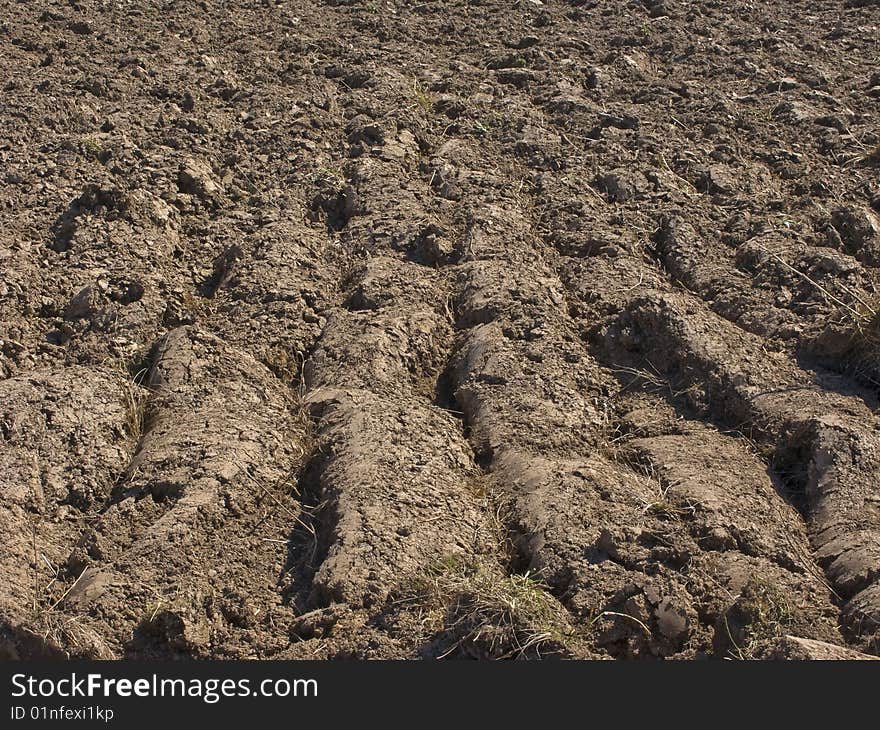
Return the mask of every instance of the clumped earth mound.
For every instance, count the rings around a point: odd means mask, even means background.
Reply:
[[[305,0],[28,3],[0,0],[0,527],[1,531],[0,656],[124,658],[869,658],[880,653],[880,296],[880,76],[876,70],[877,3],[554,0],[414,3]]]

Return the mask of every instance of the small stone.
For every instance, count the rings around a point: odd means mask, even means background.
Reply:
[[[789,77],[785,77],[780,79],[768,82],[765,88],[770,92],[776,92],[793,90],[798,86],[798,82],[793,78]]]
[[[767,653],[767,658],[777,660],[792,660],[799,661],[810,660],[814,661],[819,660],[847,661],[856,660],[878,661],[877,657],[859,652],[853,649],[817,640],[785,635],[779,639]]]
[[[208,198],[218,192],[218,185],[215,181],[213,172],[207,163],[193,158],[187,158],[181,167],[178,177],[178,187],[181,192],[203,198]]]
[[[87,286],[82,289],[69,301],[64,310],[63,316],[66,321],[70,322],[88,318],[96,312],[100,306],[100,296],[93,286]]]
[[[661,600],[661,596],[659,590],[656,586],[652,585],[648,585],[642,590],[647,600],[650,604],[655,606],[659,604]]]
[[[659,630],[665,637],[671,641],[677,641],[687,632],[688,626],[688,621],[686,612],[673,604],[671,600],[667,598],[660,603],[655,613]]]

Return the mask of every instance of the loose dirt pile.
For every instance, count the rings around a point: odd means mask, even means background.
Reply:
[[[880,298],[876,290],[880,251],[880,6],[875,2],[529,0],[431,3],[300,0],[0,2],[0,530],[0,656],[9,657],[375,658],[390,657],[840,658],[880,654]]]

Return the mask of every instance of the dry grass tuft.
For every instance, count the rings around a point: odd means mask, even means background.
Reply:
[[[761,655],[761,650],[778,637],[786,633],[788,626],[794,621],[794,615],[786,595],[777,587],[758,577],[752,577],[743,588],[738,598],[728,610],[723,619],[727,637],[732,645],[730,651],[733,658],[744,660],[753,659]]]
[[[304,395],[303,391],[304,385],[302,377],[302,371],[305,360],[304,353],[277,346],[269,349],[262,355],[262,361],[285,385],[293,387],[300,391],[300,396]]]
[[[845,285],[841,281],[836,283],[844,292],[839,296],[800,270],[784,261],[778,254],[759,246],[767,255],[811,285],[831,303],[839,307],[837,315],[842,316],[851,338],[851,359],[856,375],[875,384],[880,384],[880,300],[875,296],[867,295]],[[840,297],[850,300],[846,301]]]
[[[140,439],[145,427],[146,417],[146,407],[148,400],[148,395],[145,390],[134,384],[129,384],[126,390],[125,399],[125,416],[124,427],[126,432],[132,440],[136,442]]]
[[[430,113],[434,102],[434,95],[423,86],[419,81],[414,79],[413,84],[413,93],[414,99],[418,107],[426,114]]]
[[[572,656],[580,639],[561,604],[549,593],[547,587],[540,579],[528,573],[507,575],[495,564],[483,559],[454,556],[437,562],[404,588],[402,600],[412,604],[421,615],[421,622],[437,639],[442,656],[453,654],[498,659],[548,656]]]
[[[862,315],[854,319],[854,338],[856,353],[857,366],[867,377],[876,382],[880,377],[880,310],[870,307],[866,307]]]
[[[880,387],[880,302],[870,302],[861,297],[853,307],[842,312],[842,316],[835,320],[834,326],[843,330],[847,338],[846,350],[841,356],[841,366],[858,380],[871,385]]]

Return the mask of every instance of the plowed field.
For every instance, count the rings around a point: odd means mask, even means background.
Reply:
[[[880,5],[875,1],[491,0],[302,0],[1,2],[0,31],[0,655],[7,658],[784,658],[865,657],[880,654],[880,40]]]

